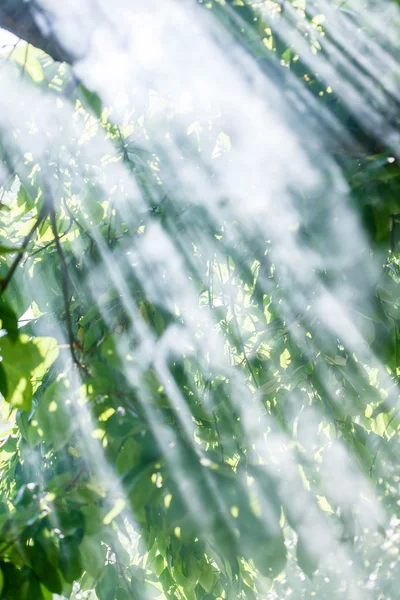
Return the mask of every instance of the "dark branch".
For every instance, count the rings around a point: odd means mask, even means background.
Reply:
[[[30,3],[23,0],[0,0],[0,27],[10,32],[50,55],[55,60],[61,62],[73,63],[80,57],[69,48],[59,39],[55,32],[55,20],[50,11],[41,6],[37,0],[30,0]]]
[[[27,248],[37,229],[46,217],[47,210],[43,208],[40,213],[37,219],[29,232],[25,237],[23,241],[20,249],[18,249],[18,254],[14,260],[5,278],[0,281],[0,295],[4,293],[14,275],[17,268],[20,263]]]
[[[61,272],[61,285],[64,303],[65,315],[68,339],[70,352],[73,363],[80,371],[86,375],[88,375],[88,370],[86,366],[81,363],[76,353],[76,349],[77,345],[75,339],[73,328],[72,318],[70,308],[69,277],[69,272],[68,267],[61,243],[61,237],[57,228],[56,213],[53,196],[50,187],[46,181],[44,186],[45,190],[46,204],[49,208],[50,220],[56,251],[60,262]]]

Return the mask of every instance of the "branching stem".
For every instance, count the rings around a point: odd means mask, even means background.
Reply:
[[[51,196],[48,201],[51,206],[50,213],[51,226],[57,253],[59,258],[61,269],[61,277],[62,291],[64,303],[66,322],[67,332],[69,343],[69,347],[73,363],[82,371],[87,375],[87,368],[81,363],[76,354],[76,343],[73,330],[72,319],[70,310],[69,287],[69,278],[68,267],[62,248],[60,240],[60,236],[57,229],[56,215]]]
[[[6,277],[2,280],[0,280],[0,295],[4,294],[14,275],[18,266],[19,265],[28,246],[36,231],[41,224],[45,219],[47,215],[47,208],[43,208],[40,212],[36,221],[29,232],[25,237],[19,250],[18,254],[14,260],[8,272]]]

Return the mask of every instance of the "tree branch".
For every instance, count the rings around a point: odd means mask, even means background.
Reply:
[[[37,0],[31,0],[27,2],[24,0],[0,0],[0,27],[10,32],[50,55],[55,61],[73,63],[79,58],[57,37],[56,32],[54,17],[50,11],[45,9]]]
[[[23,241],[20,249],[18,249],[18,254],[14,260],[8,272],[6,277],[0,281],[0,295],[4,294],[5,291],[12,279],[18,266],[21,261],[29,243],[37,229],[46,217],[47,209],[43,207],[39,214],[37,219],[33,226],[29,232],[25,237]]]
[[[56,214],[51,194],[48,190],[48,201],[51,206],[50,213],[51,226],[57,253],[59,258],[61,269],[61,279],[62,289],[65,311],[67,331],[71,356],[74,364],[87,375],[88,373],[86,366],[81,363],[77,356],[75,351],[76,347],[76,343],[73,330],[72,320],[69,303],[69,278],[68,267],[62,248],[60,240],[60,236],[57,229]]]

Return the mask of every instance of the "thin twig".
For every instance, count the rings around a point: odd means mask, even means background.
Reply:
[[[55,243],[54,239],[49,242],[43,246],[30,253],[26,258],[24,264],[31,258],[49,247]],[[69,225],[62,235],[58,236],[60,240],[66,236],[69,232],[72,226],[72,218]]]
[[[87,236],[90,240],[93,245],[95,243],[94,239],[91,235],[78,220],[73,213],[68,205],[68,204],[65,199],[64,201],[64,205],[66,210],[67,211],[70,218],[78,227],[82,233],[82,234]]]
[[[219,444],[221,455],[221,459],[223,464],[225,463],[224,452],[224,448],[223,448],[221,436],[219,431],[217,419],[216,412],[214,409],[212,412],[214,420],[214,423],[217,435],[219,439]]]
[[[85,470],[85,466],[82,464],[80,468],[73,479],[65,486],[64,490],[64,494],[74,488],[75,486],[78,482],[81,476],[84,474]]]
[[[21,536],[19,536],[14,539],[9,541],[4,547],[0,549],[0,555],[4,554],[7,550],[13,546],[19,541],[20,537]]]
[[[128,162],[130,162],[129,160],[129,156],[127,150],[127,144],[122,134],[119,126],[117,124],[117,130],[122,144],[123,156],[124,160]]]
[[[108,227],[107,236],[108,245],[110,246],[111,240],[112,224],[113,208],[113,203],[114,202],[110,201],[110,206],[109,223]]]
[[[10,283],[12,278],[13,277],[18,266],[21,261],[29,243],[31,240],[37,229],[46,217],[47,213],[47,208],[43,207],[38,216],[36,221],[27,235],[26,235],[18,252],[18,254],[14,260],[6,276],[3,280],[0,280],[0,295],[3,294]]]
[[[56,215],[51,196],[48,191],[49,196],[48,200],[51,204],[50,217],[52,230],[61,268],[61,280],[65,311],[66,319],[67,332],[70,348],[70,353],[74,364],[81,370],[88,374],[87,367],[81,363],[77,356],[75,351],[76,345],[73,329],[72,320],[69,303],[69,276],[68,267],[62,248],[60,241],[60,237],[57,228]]]
[[[26,70],[26,66],[28,61],[29,49],[30,45],[28,43],[26,46],[25,52],[24,63],[22,66],[21,74],[21,78],[23,78]]]

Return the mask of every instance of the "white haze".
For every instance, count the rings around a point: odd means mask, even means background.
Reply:
[[[324,113],[289,74],[290,90],[286,95],[277,83],[268,78],[239,45],[235,45],[210,12],[192,2],[165,0],[128,1],[59,3],[47,1],[42,4],[51,11],[50,25],[64,43],[81,57],[73,70],[88,88],[98,93],[106,106],[112,106],[111,119],[121,124],[146,112],[149,91],[153,100],[148,136],[137,127],[129,140],[157,153],[160,149],[167,154],[172,171],[163,184],[170,194],[207,210],[214,223],[239,222],[225,233],[230,245],[245,243],[247,237],[271,241],[271,257],[284,282],[294,290],[289,302],[281,307],[288,322],[311,306],[311,314],[367,363],[378,367],[384,388],[392,383],[369,349],[348,308],[353,298],[361,296],[376,278],[379,266],[367,260],[368,242],[349,200],[349,192],[341,170],[313,122]],[[185,265],[192,260],[192,240],[209,244],[210,254],[219,253],[212,238],[200,240],[193,223],[193,239],[173,239],[156,224],[123,250],[140,277],[147,294],[155,303],[177,308],[185,318],[185,327],[168,329],[158,343],[129,295],[126,282],[126,261],[118,264],[95,229],[92,233],[99,245],[105,266],[90,281],[94,297],[100,297],[111,284],[118,290],[140,343],[140,358],[133,363],[128,357],[129,340],[121,336],[118,349],[127,375],[153,424],[155,437],[172,465],[188,508],[203,519],[201,527],[208,528],[206,507],[196,504],[196,494],[181,478],[180,457],[173,450],[173,433],[159,423],[146,386],[138,386],[138,374],[152,362],[184,428],[193,441],[194,423],[178,388],[172,384],[167,362],[171,355],[195,354],[206,370],[209,356],[212,367],[230,374],[233,399],[248,436],[265,463],[265,469],[282,478],[281,492],[291,499],[293,514],[298,514],[316,556],[335,550],[335,566],[348,584],[348,598],[375,598],[375,591],[358,588],[355,582],[368,576],[340,544],[339,536],[305,491],[287,434],[279,430],[237,370],[233,376],[222,336],[215,329],[212,315],[198,305],[198,292],[187,277]],[[278,29],[302,54],[312,70],[319,72],[329,86],[334,82],[339,95],[370,129],[379,129],[397,156],[400,150],[399,134],[385,120],[387,96],[368,77],[378,77],[385,66],[387,89],[396,94],[400,69],[378,41],[370,43],[345,15],[332,17],[332,37],[353,54],[352,35],[363,49],[368,44],[369,56],[360,59],[369,75],[363,76],[331,42],[326,40],[327,57],[312,53],[305,38],[290,23],[293,9],[288,5],[288,18],[279,20]],[[8,91],[0,97],[0,122],[4,138],[23,155],[30,151],[38,163],[61,137],[66,148],[60,155],[65,167],[74,159],[77,179],[86,177],[85,164],[99,164],[103,155],[116,156],[116,149],[98,133],[88,142],[79,144],[85,126],[75,119],[67,100],[61,107],[3,69]],[[329,448],[329,461],[321,473],[321,484],[341,505],[356,505],[361,524],[368,528],[387,521],[369,483],[342,442],[337,441]],[[329,234],[335,243],[331,251],[321,253],[301,245],[297,232],[303,218],[294,198],[294,189],[304,197],[310,213],[316,198],[323,198],[334,214]],[[116,209],[129,224],[147,208],[133,177],[118,162],[95,177],[106,196],[113,196]],[[200,152],[198,162],[185,157],[176,136],[194,122],[202,132],[223,129],[233,146],[213,158],[209,152]],[[83,436],[90,417],[86,407],[75,407],[81,418],[82,446],[110,489],[116,489],[116,479],[104,460],[99,443]],[[339,283],[328,291],[317,274],[326,268],[340,272],[355,261],[363,265],[357,282]],[[307,420],[305,451],[312,457],[313,437],[321,417],[313,405]],[[372,19],[382,35],[380,10],[364,16],[366,23]],[[301,326],[293,326],[291,333],[299,341],[305,338]],[[322,115],[339,134],[340,125],[328,114]],[[33,136],[25,113],[38,125]],[[320,12],[333,9],[332,2],[320,3]],[[292,98],[297,99],[299,112],[294,116]],[[264,433],[269,426],[274,432],[266,442]],[[327,393],[336,394],[326,381]],[[269,461],[272,454],[279,468]],[[393,4],[388,7],[399,18]]]

